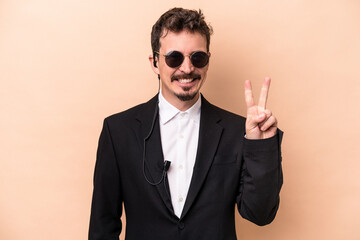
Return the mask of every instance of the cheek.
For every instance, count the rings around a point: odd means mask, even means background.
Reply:
[[[202,81],[203,83],[206,79],[207,75],[207,71],[203,71],[205,72],[202,72],[201,76],[202,74]]]
[[[202,78],[206,78],[208,69],[209,68],[209,64],[202,69],[201,70],[201,75],[204,77]]]
[[[160,75],[161,75],[165,78],[167,79],[172,77],[176,71],[176,68],[175,70],[171,68],[170,68],[167,66],[161,66],[159,69]]]

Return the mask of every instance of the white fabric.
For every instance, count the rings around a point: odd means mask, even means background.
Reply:
[[[171,199],[174,210],[176,216],[180,217],[183,209],[189,188],[196,156],[198,144],[200,119],[201,99],[200,97],[194,105],[184,112],[179,110],[166,101],[160,91],[159,98],[159,111],[160,129],[162,148],[165,160],[171,161],[170,167],[167,173],[170,191]]]

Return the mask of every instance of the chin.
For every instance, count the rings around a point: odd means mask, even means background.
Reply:
[[[194,99],[198,94],[198,92],[193,92],[195,93],[186,93],[176,94],[176,96],[179,100],[184,101],[190,101]]]

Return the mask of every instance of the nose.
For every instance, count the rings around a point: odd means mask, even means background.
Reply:
[[[191,62],[190,57],[191,56],[187,55],[185,57],[184,55],[184,60],[179,69],[181,71],[187,74],[188,74],[194,71],[195,67],[193,66]]]

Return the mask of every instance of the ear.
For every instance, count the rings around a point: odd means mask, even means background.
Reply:
[[[156,56],[155,59],[152,53],[151,55],[150,53],[149,57],[149,61],[152,69],[156,75],[157,75],[161,74],[159,73],[158,64],[155,64],[154,63],[155,60],[155,63],[158,63]]]

